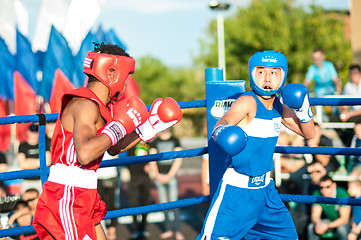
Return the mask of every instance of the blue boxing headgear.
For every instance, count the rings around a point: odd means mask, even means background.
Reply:
[[[262,52],[258,52],[252,56],[249,60],[248,65],[250,84],[251,89],[261,96],[270,96],[279,93],[282,89],[285,84],[286,80],[287,72],[287,66],[288,62],[286,57],[280,52],[270,51],[264,51]],[[255,81],[255,73],[256,67],[277,67],[281,68],[282,76],[282,81],[277,89],[275,89],[268,91],[258,86]]]

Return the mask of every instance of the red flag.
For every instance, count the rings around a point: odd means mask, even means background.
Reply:
[[[0,151],[3,152],[8,151],[10,146],[10,141],[11,125],[9,124],[5,125],[0,125]],[[1,98],[0,99],[0,117],[4,117],[7,116],[6,111],[5,104]]]
[[[75,88],[73,84],[70,81],[59,68],[55,72],[54,82],[53,85],[49,103],[50,105],[51,112],[54,113],[60,112],[61,102],[62,97],[65,93],[70,91],[74,89]]]
[[[13,77],[14,75],[14,99],[15,111],[15,115],[29,115],[36,114],[36,93],[26,80],[22,76],[19,72],[15,71]],[[16,133],[17,131],[17,139],[21,142],[25,141],[27,137],[26,131],[31,123],[25,123],[21,124],[17,124]]]

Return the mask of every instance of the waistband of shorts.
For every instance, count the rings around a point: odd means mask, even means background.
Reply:
[[[225,172],[222,179],[224,183],[241,188],[253,189],[257,189],[266,187],[270,182],[272,179],[270,176],[270,171],[262,175],[258,176],[252,177],[242,174],[239,173],[234,170],[234,168],[228,168]]]
[[[67,166],[63,164],[57,164],[50,167],[50,174],[48,180],[49,181],[65,185],[77,187],[89,189],[96,189],[97,187],[97,174],[95,171],[91,170],[84,169],[74,166]]]

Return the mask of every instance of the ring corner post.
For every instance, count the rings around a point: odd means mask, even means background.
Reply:
[[[209,166],[210,190],[211,199],[212,198],[225,171],[227,167],[226,161],[228,156],[214,141],[212,137],[212,132],[215,125],[218,121],[231,106],[236,99],[243,93],[246,91],[246,86],[245,81],[241,80],[233,81],[223,81],[223,70],[219,68],[206,68],[205,71],[206,93],[207,138],[208,140]]]

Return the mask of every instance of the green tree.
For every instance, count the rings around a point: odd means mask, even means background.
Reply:
[[[352,60],[350,40],[345,38],[344,30],[345,14],[325,12],[322,7],[311,6],[307,9],[300,7],[295,7],[292,0],[253,0],[248,8],[238,8],[232,16],[226,18],[224,22],[227,75],[227,79],[248,79],[248,60],[251,55],[258,51],[269,50],[281,51],[287,56],[289,63],[288,82],[303,82],[308,66],[312,63],[311,54],[313,49],[322,47],[328,59],[334,63],[341,77],[345,83],[347,79],[347,69]],[[217,26],[214,20],[207,30],[208,39],[201,41],[201,54],[196,60],[203,64],[203,66],[217,66]]]
[[[200,70],[196,70],[191,68],[168,68],[159,60],[151,56],[147,56],[136,60],[136,69],[134,75],[135,78],[140,87],[140,97],[144,102],[146,104],[151,104],[157,98],[162,98],[171,97],[178,102],[181,102],[195,100],[204,100],[205,96],[204,69]],[[201,134],[203,122],[204,122],[205,112],[204,108],[198,109],[187,109],[183,110],[183,120],[175,127],[178,128],[183,129],[178,136],[192,136]]]
[[[204,83],[204,79],[203,75],[199,74],[199,70],[184,68],[169,68],[163,64],[160,60],[150,56],[146,56],[137,60],[134,76],[141,89],[140,96],[146,104],[151,104],[155,98],[159,97],[163,98],[167,97],[171,97],[178,101],[188,101],[201,99],[205,99]]]

